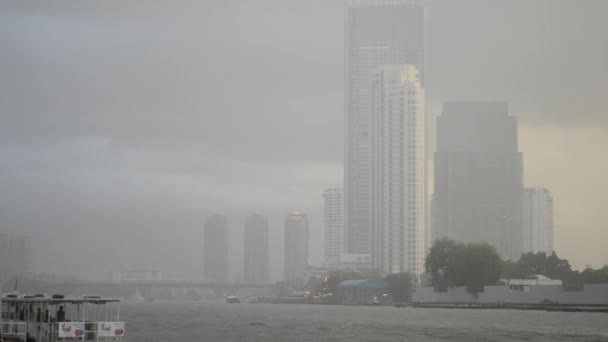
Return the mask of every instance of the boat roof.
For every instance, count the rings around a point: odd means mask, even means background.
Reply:
[[[2,297],[1,301],[5,302],[24,303],[29,303],[33,304],[40,303],[57,304],[55,305],[66,304],[84,304],[86,303],[97,304],[116,303],[121,301],[116,298],[103,298],[99,297],[89,298],[52,298],[44,297],[24,298]]]

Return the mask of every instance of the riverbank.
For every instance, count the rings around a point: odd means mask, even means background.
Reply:
[[[414,302],[411,307],[418,308],[456,309],[502,309],[525,310],[537,310],[559,312],[578,312],[601,313],[608,313],[608,305],[570,304],[542,303],[538,304],[504,303],[426,303]]]

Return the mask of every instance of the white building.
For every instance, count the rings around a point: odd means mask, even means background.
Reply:
[[[303,287],[306,274],[308,269],[309,245],[309,222],[306,214],[299,212],[292,212],[287,215],[285,222],[285,227],[284,260],[285,258],[284,271],[285,281],[295,287]]]
[[[415,66],[420,74],[419,81],[424,87],[424,57],[425,51],[424,35],[426,9],[420,1],[385,0],[352,0],[346,10],[345,89],[345,115],[346,119],[345,136],[345,165],[344,169],[345,213],[344,219],[345,229],[345,253],[369,254],[371,250],[371,201],[372,185],[371,174],[372,170],[371,137],[372,132],[370,87],[373,74],[383,65],[411,64]]]
[[[324,248],[325,262],[329,265],[336,265],[340,264],[343,251],[344,242],[343,229],[343,189],[339,188],[331,188],[325,190],[323,194],[324,204]]]
[[[523,227],[524,245],[524,252],[532,252],[534,253],[543,252],[550,254],[554,252],[554,220],[553,197],[550,191],[544,188],[538,187],[524,189]]]
[[[425,92],[416,67],[411,64],[383,66],[374,74],[371,85],[372,91],[371,99],[372,107],[371,153],[372,157],[371,186],[372,267],[386,274],[402,272],[422,273],[426,249],[426,189],[425,126]]]
[[[32,270],[32,240],[31,235],[15,233],[0,233],[0,286],[7,281],[12,281],[19,277],[26,277],[31,276]]]

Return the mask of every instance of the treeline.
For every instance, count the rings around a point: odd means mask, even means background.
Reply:
[[[448,287],[465,286],[469,292],[475,295],[483,290],[483,286],[500,284],[502,279],[529,279],[535,275],[542,275],[555,280],[561,280],[564,290],[581,290],[584,284],[603,283],[608,283],[608,265],[598,270],[586,269],[581,272],[573,270],[568,260],[559,258],[555,252],[548,256],[545,252],[533,253],[524,253],[518,261],[505,261],[501,259],[494,246],[484,243],[461,243],[451,240],[443,239],[435,242],[426,260],[425,267],[426,271],[430,276],[431,284],[437,291],[446,291]]]
[[[562,281],[563,289],[569,291],[582,290],[584,284],[608,283],[608,265],[598,269],[592,269],[588,268],[580,272],[572,269],[568,260],[559,258],[555,253],[548,255],[543,252],[522,254],[518,261],[502,260],[495,247],[486,243],[463,243],[447,239],[440,239],[435,242],[425,261],[425,272],[420,279],[408,273],[391,274],[384,277],[378,271],[364,272],[332,271],[326,278],[322,279],[311,277],[305,286],[306,290],[316,294],[335,294],[339,283],[349,280],[362,279],[383,279],[387,285],[387,290],[397,302],[409,302],[414,288],[417,284],[424,286],[433,286],[436,291],[446,291],[450,287],[464,286],[470,294],[477,295],[486,285],[500,285],[502,279],[530,279],[536,275],[543,275],[551,279]],[[289,289],[284,282],[280,282],[275,285],[275,295],[286,295]]]

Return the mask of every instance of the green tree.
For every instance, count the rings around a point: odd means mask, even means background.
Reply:
[[[436,241],[430,251],[425,261],[425,269],[427,273],[431,275],[431,282],[436,291],[447,291],[448,286],[450,286],[449,281],[448,283],[451,261],[451,259],[455,253],[456,249],[458,249],[458,244],[456,241],[447,239],[444,238]]]
[[[397,303],[407,303],[411,302],[412,293],[412,289],[414,284],[415,278],[410,273],[404,272],[406,273],[400,273],[390,274],[385,277],[385,281],[387,285],[387,289]]]
[[[475,295],[482,291],[485,285],[494,285],[498,283],[503,267],[503,262],[494,247],[486,243],[473,243],[471,244],[459,243],[452,240],[443,239],[437,241],[431,249],[425,263],[425,268],[427,272],[431,274],[431,281],[436,290],[442,291],[446,291],[448,287],[459,286],[466,286],[467,291]]]
[[[317,277],[311,276],[307,281],[305,288],[305,290],[309,291],[314,294],[316,295],[320,293],[322,291],[323,287],[323,280]]]
[[[588,281],[585,276],[589,277],[589,282],[592,277],[594,270],[588,271],[584,277],[582,273],[572,270],[568,260],[559,258],[554,251],[550,256],[543,252],[533,253],[523,253],[517,262],[507,261],[505,265],[502,277],[506,279],[526,279],[536,275],[543,275],[552,279],[562,280],[564,290],[578,290],[582,289],[584,283]]]

